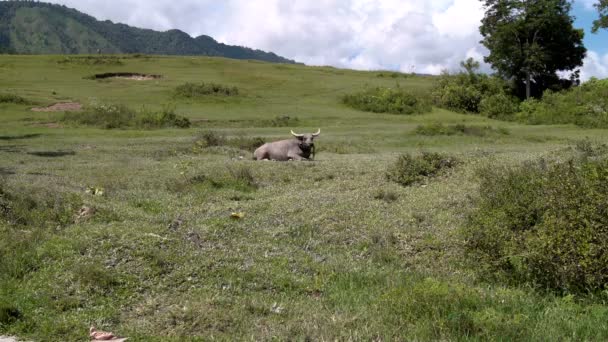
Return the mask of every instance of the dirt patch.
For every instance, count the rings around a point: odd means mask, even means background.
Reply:
[[[39,112],[53,112],[76,111],[81,111],[83,106],[79,103],[75,102],[63,102],[61,103],[57,103],[47,107],[36,107],[31,109],[32,111]]]
[[[110,73],[96,74],[88,78],[95,80],[113,78],[132,80],[139,81],[146,81],[158,79],[162,78],[162,75],[148,74],[135,73],[122,72]]]

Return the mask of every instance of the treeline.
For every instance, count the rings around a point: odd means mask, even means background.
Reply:
[[[93,17],[70,8],[60,5],[30,1],[0,1],[0,53],[88,53],[98,50],[103,53],[134,53],[168,55],[193,55],[214,56],[241,59],[254,59],[279,63],[295,63],[294,61],[279,56],[273,53],[239,46],[232,46],[219,43],[212,38],[204,35],[194,38],[179,30],[173,30],[162,32],[146,29],[135,28],[127,25],[108,21],[98,21]],[[31,46],[31,32],[24,27],[13,24],[14,19],[19,16],[21,8],[28,11],[27,15],[36,17],[39,23],[44,23],[45,37],[35,40],[38,46]],[[91,39],[77,39],[83,32],[71,32],[65,22],[72,21],[82,26]],[[10,36],[20,37],[28,41],[29,45],[26,49],[17,42],[11,41]],[[51,43],[51,36],[61,37],[60,42]]]

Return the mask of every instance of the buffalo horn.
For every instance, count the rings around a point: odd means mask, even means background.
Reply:
[[[298,134],[294,132],[292,131],[294,130],[291,130],[291,134],[296,137],[303,137],[303,134]]]
[[[320,128],[319,128],[317,132],[312,134],[314,138],[315,137],[319,135],[321,131]]]

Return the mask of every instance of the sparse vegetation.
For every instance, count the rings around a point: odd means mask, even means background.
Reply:
[[[345,95],[342,99],[343,103],[351,107],[359,110],[380,113],[403,114],[423,114],[431,111],[431,105],[425,95],[417,94],[399,87],[395,88],[376,87],[370,88],[362,92],[353,94]]]
[[[239,89],[234,86],[227,86],[219,84],[213,83],[207,83],[203,82],[199,83],[192,83],[188,82],[179,86],[175,88],[174,95],[175,97],[192,98],[197,98],[211,95],[228,96],[235,96],[239,95]]]
[[[257,148],[265,143],[264,139],[260,137],[251,137],[240,135],[228,138],[225,134],[217,131],[209,130],[200,132],[195,138],[194,145],[195,152],[205,148],[214,147],[227,146],[252,152]]]
[[[405,186],[420,182],[430,177],[438,175],[446,170],[455,166],[457,162],[455,158],[437,153],[424,152],[416,157],[409,154],[404,154],[398,157],[397,161],[389,168],[386,174],[387,179]]]
[[[164,106],[162,110],[157,112],[151,111],[145,108],[139,111],[136,111],[124,105],[107,105],[101,104],[88,107],[81,112],[66,112],[62,118],[62,122],[88,126],[93,126],[106,129],[133,128],[139,128],[152,129],[170,127],[186,128],[190,127],[190,123],[189,119],[176,114],[172,106]]]
[[[119,56],[107,55],[101,56],[65,56],[60,58],[57,63],[62,64],[90,65],[92,66],[103,65],[122,65],[124,64]]]
[[[432,136],[445,135],[449,136],[454,135],[462,135],[477,136],[481,137],[489,135],[508,135],[510,134],[509,130],[503,127],[497,128],[490,126],[483,126],[459,124],[447,125],[440,123],[432,123],[428,124],[416,126],[415,133],[419,135]]]

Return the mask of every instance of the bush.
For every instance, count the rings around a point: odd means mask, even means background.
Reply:
[[[12,94],[0,94],[0,103],[4,103],[23,104],[30,104],[30,101],[20,96]]]
[[[506,94],[510,91],[507,83],[499,77],[477,73],[480,64],[470,59],[461,63],[464,71],[454,74],[450,74],[445,72],[439,77],[437,82],[432,91],[432,97],[434,102],[437,106],[461,113],[485,113],[486,116],[493,117],[508,118],[509,112],[512,108],[508,104],[512,98]]]
[[[430,101],[424,95],[417,95],[400,88],[393,88],[375,87],[359,93],[346,95],[342,99],[343,103],[351,107],[359,110],[380,113],[405,114],[423,114],[431,111]]]
[[[484,136],[490,134],[495,134],[508,135],[509,131],[505,128],[500,128],[496,129],[490,126],[467,126],[463,124],[447,125],[439,123],[432,123],[430,124],[417,126],[414,132],[419,135],[433,136],[440,135],[448,135],[446,136],[457,135]]]
[[[142,113],[140,113],[138,121],[137,126],[147,128],[159,128],[168,127],[189,128],[191,124],[190,119],[183,117],[177,115],[172,107],[165,106],[160,112],[147,112],[142,110]]]
[[[571,293],[605,290],[608,283],[606,268],[608,259],[608,160],[574,159],[566,162],[548,164],[544,161],[526,164],[518,167],[486,168],[480,171],[481,183],[479,197],[464,229],[466,250],[478,269],[490,276],[518,283],[526,283],[539,288]]]
[[[421,155],[415,157],[409,154],[400,155],[395,164],[388,169],[386,175],[387,179],[406,186],[425,180],[426,178],[435,176],[447,169],[454,167],[457,163],[455,159],[451,157],[442,154],[436,153],[423,152]]]
[[[492,119],[505,120],[512,120],[519,109],[519,104],[517,99],[504,93],[500,93],[498,94],[492,95],[482,98],[479,104],[479,110],[482,115]]]
[[[234,96],[239,95],[239,88],[232,86],[226,86],[219,84],[201,82],[203,83],[192,83],[188,82],[175,88],[174,95],[175,97],[194,98],[212,95],[230,96]]]
[[[138,112],[124,105],[96,105],[84,109],[82,112],[66,112],[62,119],[63,122],[74,123],[81,125],[100,127],[106,129],[129,128],[147,128],[145,129],[171,127],[186,128],[190,127],[190,123],[189,119],[177,115],[172,107],[164,107],[160,112],[152,112],[144,108]]]
[[[542,99],[530,99],[522,103],[520,111],[517,115],[517,119],[522,122],[530,124],[573,124],[584,127],[591,128],[608,128],[608,79],[600,80],[592,79],[580,86],[559,92],[548,90],[544,93]]]

